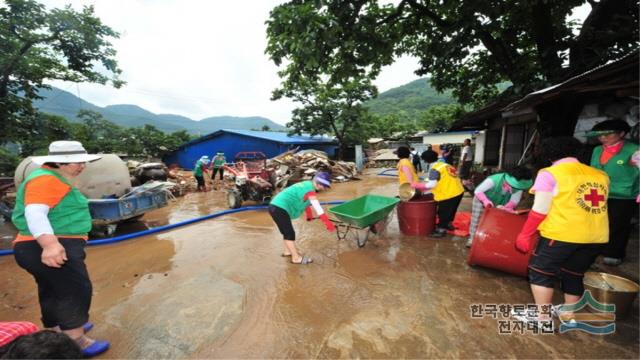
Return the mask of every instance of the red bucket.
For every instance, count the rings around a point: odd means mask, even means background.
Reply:
[[[419,197],[419,198],[404,202],[405,201],[399,203],[397,209],[397,214],[400,230],[402,234],[410,236],[425,236],[431,234],[435,228],[436,208],[436,202],[430,197]]]
[[[516,250],[515,245],[515,241],[527,218],[527,212],[513,213],[505,210],[494,208],[489,208],[484,210],[476,231],[467,261],[468,265],[478,265],[499,270],[516,275],[526,277],[528,273],[528,264],[532,253],[523,254]],[[537,243],[537,238],[533,245],[534,250]]]

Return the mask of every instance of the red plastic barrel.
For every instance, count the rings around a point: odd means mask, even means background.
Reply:
[[[468,265],[478,265],[499,270],[519,276],[527,276],[528,271],[527,269],[531,253],[523,254],[515,249],[515,241],[527,218],[526,212],[517,214],[505,210],[494,208],[485,209],[481,218],[474,236],[473,243],[467,261]],[[536,238],[533,248],[538,243]]]
[[[400,230],[402,234],[412,236],[425,236],[433,232],[435,226],[436,210],[436,202],[430,197],[420,197],[406,202],[404,201],[399,203],[397,207],[397,214]]]

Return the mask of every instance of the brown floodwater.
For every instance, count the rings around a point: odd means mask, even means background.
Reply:
[[[283,257],[281,236],[266,211],[249,211],[208,220],[162,233],[108,245],[87,248],[87,263],[94,287],[91,319],[96,325],[90,335],[111,341],[111,349],[100,358],[585,358],[639,358],[638,306],[636,301],[630,318],[616,322],[616,334],[599,336],[574,331],[562,334],[542,335],[531,332],[500,334],[500,328],[512,319],[501,315],[472,318],[471,306],[479,304],[524,304],[533,302],[525,279],[486,269],[466,265],[465,239],[448,236],[442,239],[402,236],[394,216],[385,236],[371,239],[360,249],[353,238],[338,240],[335,234],[327,232],[320,221],[294,220],[298,247],[314,259],[313,265],[292,265]],[[0,321],[29,320],[39,324],[39,310],[34,280],[14,263],[13,256],[0,257]],[[223,192],[189,193],[166,208],[147,213],[141,222],[120,226],[119,233],[136,231],[189,219],[227,209]],[[375,176],[370,172],[362,180],[336,184],[331,191],[321,194],[322,200],[346,200],[370,193],[395,197],[397,191],[396,178]],[[12,237],[10,224],[0,227],[0,236]],[[466,196],[460,209],[469,211],[470,199]]]

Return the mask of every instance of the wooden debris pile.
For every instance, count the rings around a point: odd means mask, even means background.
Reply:
[[[197,190],[197,183],[191,171],[183,170],[177,168],[173,168],[168,171],[168,179],[166,180],[176,183],[176,186],[172,190],[173,196],[181,196],[188,192],[193,192]]]
[[[327,171],[331,173],[334,181],[342,182],[357,179],[357,169],[354,162],[335,161],[329,159],[326,153],[316,150],[308,150],[298,151],[295,148],[268,160],[267,168],[273,168],[278,176],[277,187],[285,187],[287,183],[293,183],[311,179],[317,171]]]

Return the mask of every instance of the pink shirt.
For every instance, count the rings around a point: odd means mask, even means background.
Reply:
[[[547,171],[540,171],[537,175],[534,184],[531,189],[534,193],[538,191],[543,192],[554,192],[556,185],[556,181],[552,174]],[[552,166],[564,163],[580,163],[577,159],[573,157],[567,157],[553,162]]]
[[[30,334],[39,331],[38,327],[34,324],[30,322],[21,321],[19,322],[0,322],[0,346],[6,345],[20,336]]]

